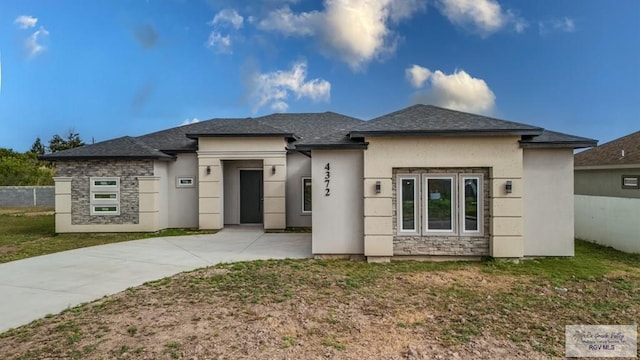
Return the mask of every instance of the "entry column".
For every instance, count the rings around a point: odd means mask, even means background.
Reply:
[[[220,229],[223,227],[222,210],[221,185],[222,171],[220,159],[218,157],[198,156],[199,168],[198,182],[199,198],[199,229]]]
[[[286,226],[286,214],[285,210],[286,202],[285,197],[286,167],[286,154],[279,156],[267,157],[263,159],[264,175],[264,229],[284,229]]]

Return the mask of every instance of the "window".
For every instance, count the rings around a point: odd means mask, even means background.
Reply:
[[[103,179],[97,178],[99,179],[92,178],[92,180],[93,186],[98,187],[110,187],[117,186],[118,184],[118,179]]]
[[[431,232],[453,232],[455,224],[454,211],[455,202],[454,193],[454,177],[427,177],[426,180],[426,231]]]
[[[194,177],[182,176],[178,176],[180,177],[176,177],[176,187],[195,187],[195,184]]]
[[[90,200],[90,215],[120,215],[120,179],[116,177],[102,178],[92,177],[90,180],[90,191],[91,195]]]
[[[93,206],[93,209],[94,215],[100,214],[98,215],[117,215],[118,213],[118,207],[116,206]]]
[[[482,202],[482,194],[478,191],[481,187],[481,178],[478,176],[460,176],[460,191],[461,199],[460,203],[461,207],[461,230],[463,233],[476,232],[480,232],[480,226],[482,218],[480,216],[482,212],[480,206]]]
[[[417,176],[408,177],[400,176],[398,182],[400,185],[398,194],[399,204],[398,219],[400,232],[409,233],[417,233],[418,229],[418,213],[417,209],[418,201],[417,202],[418,195]]]
[[[397,179],[397,209],[398,231],[399,235],[426,234],[477,235],[482,234],[484,226],[483,215],[483,174],[429,174],[425,173],[421,175],[399,175]],[[421,225],[418,219],[422,219]],[[418,181],[421,177],[423,181]]]
[[[93,195],[93,200],[117,200],[118,196],[118,194],[117,192],[105,193],[99,193],[95,192],[91,195]]]
[[[305,176],[302,180],[302,190],[303,194],[302,199],[302,213],[311,213],[312,209],[312,183],[311,178]]]
[[[625,189],[640,189],[640,175],[623,175],[622,178],[622,188]]]

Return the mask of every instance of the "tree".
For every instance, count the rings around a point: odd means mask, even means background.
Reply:
[[[38,136],[37,138],[33,144],[29,152],[35,154],[36,156],[40,156],[45,154],[45,148],[41,141],[41,140]]]
[[[31,152],[21,153],[16,152],[11,149],[0,148],[0,186],[53,185],[53,178],[54,170],[43,165],[43,163],[37,159],[37,155]]]
[[[86,145],[81,139],[78,133],[75,133],[73,129],[70,129],[67,134],[65,139],[56,133],[49,142],[49,151],[52,153],[78,147]]]

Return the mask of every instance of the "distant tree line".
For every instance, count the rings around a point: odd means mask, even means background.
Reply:
[[[24,153],[20,153],[10,149],[0,147],[0,186],[41,186],[54,184],[53,178],[55,171],[51,163],[39,160],[37,156],[69,149],[85,145],[79,135],[70,129],[64,138],[56,133],[49,141],[48,146],[44,146],[40,138],[36,138],[30,150]]]

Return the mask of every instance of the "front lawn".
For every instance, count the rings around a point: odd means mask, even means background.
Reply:
[[[563,357],[565,324],[636,324],[640,318],[640,256],[628,254],[577,240],[575,258],[530,260],[517,264],[493,261],[473,263],[457,262],[433,263],[412,261],[377,264],[339,260],[300,260],[260,261],[226,264],[181,274],[131,289],[0,334],[0,353],[9,358],[33,359],[50,358],[110,358],[117,359],[226,358],[357,359],[484,358],[527,359]]]
[[[54,224],[55,220],[51,209],[27,208],[0,209],[0,263],[6,262],[73,249],[104,244],[152,237],[185,235],[190,234],[209,233],[211,232],[191,231],[180,229],[173,229],[152,233],[130,233],[78,234],[55,234]]]

